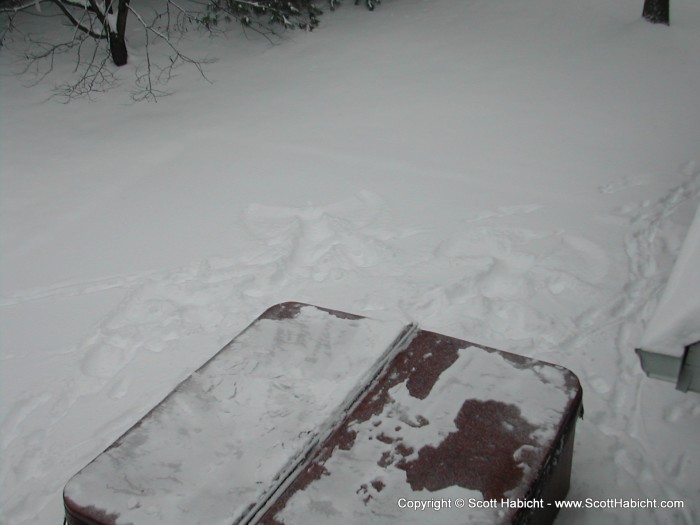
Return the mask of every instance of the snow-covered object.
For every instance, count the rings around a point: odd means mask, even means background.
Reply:
[[[577,378],[566,369],[393,322],[378,321],[298,303],[284,303],[268,309],[257,321],[181,384],[153,410],[71,480],[63,493],[70,525],[179,525],[228,525],[242,523],[369,523],[389,517],[408,523],[425,521],[425,517],[414,515],[400,501],[433,500],[450,501],[449,510],[468,522],[496,524],[534,523],[549,524],[557,512],[551,500],[564,498],[568,492],[575,422],[581,406],[581,390]],[[536,506],[506,505],[505,501],[534,502]]]
[[[700,341],[700,208],[699,206],[685,239],[659,303],[652,318],[647,327],[640,346],[645,351],[681,358],[687,346]]]
[[[326,424],[339,418],[338,412],[358,395],[358,387],[369,381],[384,353],[391,350],[405,332],[403,324],[353,317],[294,303],[271,308],[203,366],[184,381],[162,402],[109,448],[69,481],[63,492],[70,523],[96,523],[154,525],[229,525],[243,519],[266,494],[278,476],[283,477],[322,435]]]

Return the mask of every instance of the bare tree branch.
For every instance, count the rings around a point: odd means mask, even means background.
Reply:
[[[67,19],[71,22],[75,28],[96,39],[103,39],[107,38],[106,32],[97,33],[90,28],[85,26],[73,16],[69,9],[65,6],[63,0],[51,0],[63,13]],[[99,13],[97,16],[99,17]]]
[[[0,30],[0,46],[9,41],[8,35],[14,31],[25,36],[23,44],[27,46],[27,71],[33,71],[40,80],[53,71],[57,56],[66,53],[74,54],[74,77],[57,88],[57,94],[67,99],[99,93],[117,83],[114,66],[133,65],[137,90],[133,96],[134,100],[155,100],[168,94],[161,87],[172,78],[175,68],[184,65],[194,66],[201,77],[210,82],[204,69],[212,60],[197,58],[184,53],[181,38],[190,28],[203,29],[209,33],[218,32],[217,25],[232,22],[240,23],[246,36],[252,31],[275,44],[280,36],[276,28],[299,28],[310,30],[318,26],[318,16],[322,13],[313,0],[159,0],[152,12],[134,7],[129,0],[0,0],[4,6],[0,8],[5,23]],[[72,28],[67,35],[55,37],[54,41],[42,34],[25,35],[17,28],[20,18],[28,16],[61,17]],[[127,36],[132,36],[131,45],[138,45],[141,51],[132,56],[142,57],[140,63],[129,59]],[[144,35],[139,44],[135,44],[134,31],[139,31]],[[333,8],[341,0],[316,0],[326,2]],[[127,17],[133,20],[133,25],[127,35]],[[363,0],[369,7],[380,0]],[[40,5],[48,5],[48,9],[29,9]],[[163,51],[167,54],[164,58],[157,58]]]
[[[171,49],[172,53],[169,65],[161,68],[157,79],[162,79],[164,74],[167,79],[169,79],[173,69],[178,62],[192,64],[204,79],[211,82],[204,72],[203,65],[212,62],[211,60],[194,59],[182,53],[175,45],[167,34],[157,29],[154,23],[149,24],[143,18],[140,13],[129,5],[129,10],[144,29],[146,36],[146,46],[147,50],[146,54],[147,70],[147,92],[153,92],[153,82],[152,73],[154,67],[150,60],[149,45],[150,47],[150,39],[149,35],[153,35],[158,39],[162,41]],[[194,21],[194,18],[188,18],[188,20]],[[170,4],[173,2],[169,1],[166,3]]]
[[[16,5],[12,5],[8,7],[0,7],[0,13],[15,13],[23,11],[32,8],[36,8],[38,4],[44,3],[52,0],[39,0],[37,1],[30,1],[23,4]]]
[[[88,0],[88,5],[91,11],[95,13],[95,15],[98,19],[102,25],[106,32],[108,29],[108,24],[106,18],[106,6],[104,11],[100,9],[95,0]],[[59,2],[63,2],[65,0],[54,0]]]

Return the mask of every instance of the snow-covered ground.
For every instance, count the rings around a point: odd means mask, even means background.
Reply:
[[[653,26],[642,21],[639,0],[471,0],[385,0],[372,14],[347,2],[312,33],[292,33],[278,46],[237,34],[214,40],[189,32],[181,43],[193,55],[220,58],[206,69],[212,85],[184,67],[168,86],[175,93],[155,104],[130,104],[128,68],[117,73],[125,83],[105,95],[64,105],[46,101],[52,84],[67,77],[72,65],[64,58],[44,83],[29,89],[10,48],[0,50],[0,370],[1,524],[60,524],[62,520],[61,489],[68,479],[266,308],[284,300],[302,301],[381,319],[417,322],[424,328],[567,366],[581,378],[586,416],[578,425],[570,499],[647,498],[684,500],[683,510],[566,510],[558,524],[697,524],[700,518],[700,398],[643,376],[634,350],[655,307],[698,204],[700,192],[700,4],[695,0],[672,0],[672,27]],[[131,42],[133,63],[138,63],[142,50],[135,35]]]

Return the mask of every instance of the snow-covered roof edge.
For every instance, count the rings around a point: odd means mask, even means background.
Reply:
[[[700,341],[700,274],[697,270],[700,266],[700,206],[692,222],[659,303],[654,314],[647,327],[639,347],[644,351],[675,357],[681,359],[688,346]]]

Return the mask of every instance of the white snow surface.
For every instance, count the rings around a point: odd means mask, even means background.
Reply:
[[[30,88],[31,75],[17,76],[22,36],[0,50],[0,524],[60,524],[64,484],[271,304],[295,300],[400,323],[415,321],[426,329],[566,366],[579,376],[584,390],[585,418],[577,425],[570,499],[642,498],[683,500],[684,509],[586,509],[561,511],[558,524],[695,524],[700,522],[700,398],[644,376],[634,352],[655,309],[699,202],[700,176],[700,4],[694,0],[673,0],[671,28],[643,22],[640,1],[574,0],[386,0],[371,13],[347,2],[312,33],[288,33],[278,45],[234,31],[214,40],[190,31],[179,43],[192,55],[220,59],[205,67],[212,84],[183,66],[167,86],[175,93],[154,104],[131,104],[130,79],[144,61],[142,36],[130,33],[131,63],[115,73],[122,84],[110,92],[67,104],[48,102],[52,83],[69,79],[73,67],[67,55],[58,56],[51,76]],[[35,29],[45,35],[44,21],[34,18]]]

